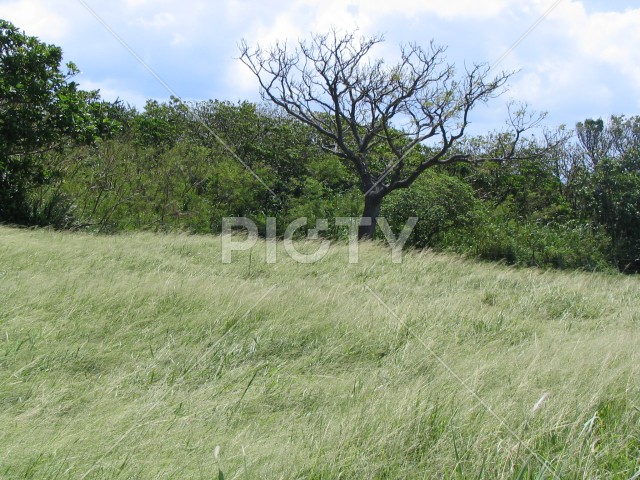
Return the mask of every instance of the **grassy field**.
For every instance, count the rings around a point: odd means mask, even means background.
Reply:
[[[640,278],[626,276],[516,269],[427,252],[407,253],[402,264],[393,264],[388,249],[378,244],[362,246],[359,264],[347,264],[347,245],[334,245],[323,262],[299,265],[280,252],[277,264],[264,263],[264,248],[234,253],[234,262],[222,265],[219,237],[137,234],[108,237],[0,227],[0,478],[21,479],[170,479],[496,478],[627,479],[640,477]]]

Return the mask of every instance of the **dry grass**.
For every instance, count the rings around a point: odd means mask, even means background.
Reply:
[[[364,244],[358,265],[347,264],[347,245],[335,245],[322,263],[297,264],[280,251],[277,264],[264,263],[264,248],[235,254],[233,264],[222,265],[218,237],[140,234],[107,237],[0,228],[0,478],[216,478],[221,471],[225,478],[630,478],[640,471],[640,281],[637,277],[515,269],[427,252],[407,254],[402,264],[392,264],[387,248]]]

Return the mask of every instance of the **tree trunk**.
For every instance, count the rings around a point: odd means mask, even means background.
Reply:
[[[367,195],[365,198],[365,204],[361,222],[358,231],[358,236],[359,240],[371,240],[374,236],[377,223],[377,219],[380,213],[382,198],[381,196],[375,196]]]

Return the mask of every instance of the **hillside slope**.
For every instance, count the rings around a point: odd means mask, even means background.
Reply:
[[[303,478],[632,478],[640,468],[640,281],[637,277],[515,269],[426,252],[406,254],[402,264],[393,264],[388,250],[380,245],[362,245],[359,264],[347,264],[347,245],[334,245],[325,260],[314,264],[296,264],[280,250],[277,264],[264,263],[264,247],[234,254],[232,264],[222,264],[218,237],[141,234],[106,237],[0,227],[0,478],[203,478]]]

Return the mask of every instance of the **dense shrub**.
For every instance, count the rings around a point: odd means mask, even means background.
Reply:
[[[417,217],[418,221],[411,236],[409,237],[408,244],[418,247],[443,247],[443,236],[446,232],[466,230],[478,220],[477,212],[481,205],[472,188],[461,180],[445,173],[433,171],[427,171],[409,188],[393,192],[386,198],[382,208],[382,216],[386,218],[394,230],[400,230],[410,217]]]
[[[590,271],[611,269],[607,259],[611,241],[602,229],[591,224],[574,221],[563,223],[545,223],[541,221],[511,219],[507,217],[499,210],[485,211],[482,220],[461,234],[444,238],[447,248],[483,259],[503,261],[512,264],[527,266],[584,269]]]

